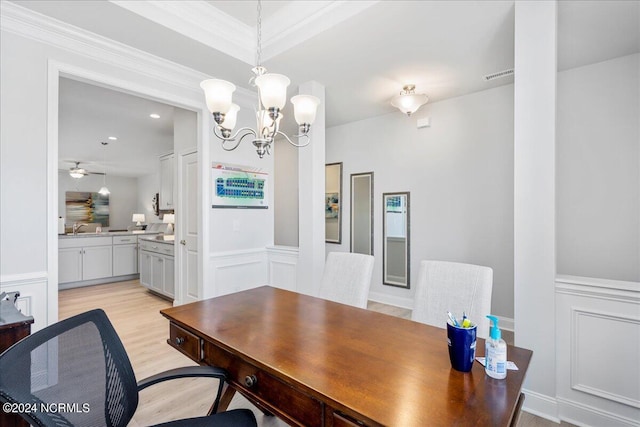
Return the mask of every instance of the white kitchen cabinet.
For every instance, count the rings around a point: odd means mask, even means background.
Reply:
[[[131,236],[113,236],[113,276],[119,276],[137,274],[138,272],[138,263],[137,236],[129,235]]]
[[[83,280],[90,280],[113,276],[112,255],[112,245],[106,246],[84,247],[83,250],[83,257],[82,276]]]
[[[113,270],[112,261],[113,257],[112,252],[112,237],[87,237],[85,238],[72,238],[59,240],[58,273],[58,280],[59,284],[79,281],[99,279],[112,276]]]
[[[159,210],[174,210],[173,194],[174,180],[175,158],[173,153],[160,157],[160,179]]]
[[[152,265],[152,258],[150,252],[139,250],[139,273],[140,275],[139,280],[142,285],[146,287],[151,287],[151,279],[152,275],[151,271]]]
[[[139,244],[140,272],[140,283],[155,292],[165,296],[173,298],[175,294],[175,281],[174,276],[175,272],[174,261],[174,246],[172,241],[171,243],[157,242],[152,240],[140,239]]]
[[[64,283],[80,281],[82,280],[82,248],[60,248],[58,255],[58,279],[59,283]]]

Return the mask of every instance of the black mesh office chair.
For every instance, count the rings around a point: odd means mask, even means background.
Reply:
[[[219,402],[226,373],[220,367],[194,366],[176,369],[159,374],[137,383],[130,361],[120,340],[103,310],[93,310],[51,325],[20,341],[0,355],[0,402],[16,404],[12,407],[20,412],[23,417],[34,426],[102,426],[125,427],[133,416],[138,404],[138,392],[151,385],[170,379],[190,377],[208,377],[220,379],[212,409],[213,415],[170,422],[160,425],[173,427],[182,426],[248,427],[257,425],[253,413],[247,409],[238,409],[215,414]]]

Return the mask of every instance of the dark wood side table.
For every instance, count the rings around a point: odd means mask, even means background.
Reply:
[[[0,324],[0,354],[16,342],[29,335],[30,333],[31,325],[34,321],[33,317],[29,316],[23,316],[24,319],[12,323],[4,324]],[[7,427],[29,427],[29,423],[24,420],[17,414],[8,414],[3,411],[0,411],[0,426]]]

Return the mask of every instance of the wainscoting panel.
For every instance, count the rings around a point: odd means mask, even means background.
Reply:
[[[268,272],[268,282],[271,286],[292,291],[297,291],[297,272],[298,253],[299,251],[297,247],[273,246],[267,248]]]
[[[35,272],[33,273],[14,275],[5,275],[0,278],[0,292],[10,292],[19,291],[20,295],[16,303],[17,308],[25,315],[34,317],[34,324],[32,324],[31,331],[34,332],[47,326],[48,322],[48,314],[47,310],[48,304],[48,290],[47,292],[48,281],[46,272]]]
[[[556,280],[556,292],[557,398],[560,418],[579,425],[638,426],[640,418],[640,319],[640,283],[565,276],[558,276]]]
[[[640,319],[620,316],[600,312],[572,309],[571,385],[573,389],[635,407],[640,409],[640,365],[638,355],[640,347]],[[633,377],[638,381],[630,381]]]
[[[214,253],[210,255],[211,283],[204,283],[203,298],[209,298],[249,289],[268,284],[266,250],[262,248],[236,251]]]

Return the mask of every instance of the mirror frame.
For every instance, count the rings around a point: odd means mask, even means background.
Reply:
[[[410,192],[406,191],[407,192],[398,192],[382,193],[382,220],[383,224],[382,243],[383,246],[382,279],[383,284],[407,289],[410,289],[410,220]],[[390,196],[406,196],[406,224],[405,228],[406,234],[406,284],[395,282],[387,281],[386,273],[387,267],[387,256],[386,233],[387,224],[386,215],[386,199]]]
[[[369,189],[370,211],[369,215],[370,229],[370,253],[367,255],[374,255],[374,172],[355,173],[350,175],[350,252],[354,252],[354,242],[355,238],[354,231],[355,230],[354,223],[355,219],[354,210],[355,203],[354,182],[356,178],[368,176],[370,181]]]
[[[342,178],[343,162],[337,162],[335,163],[325,164],[325,242],[330,243],[341,244],[342,228]],[[326,190],[327,173],[330,167],[338,166],[339,174],[339,186],[337,195],[337,209],[338,231],[338,235],[337,239],[329,239],[326,234],[327,216],[329,209],[329,205],[328,194],[334,194],[334,192],[328,193]]]

